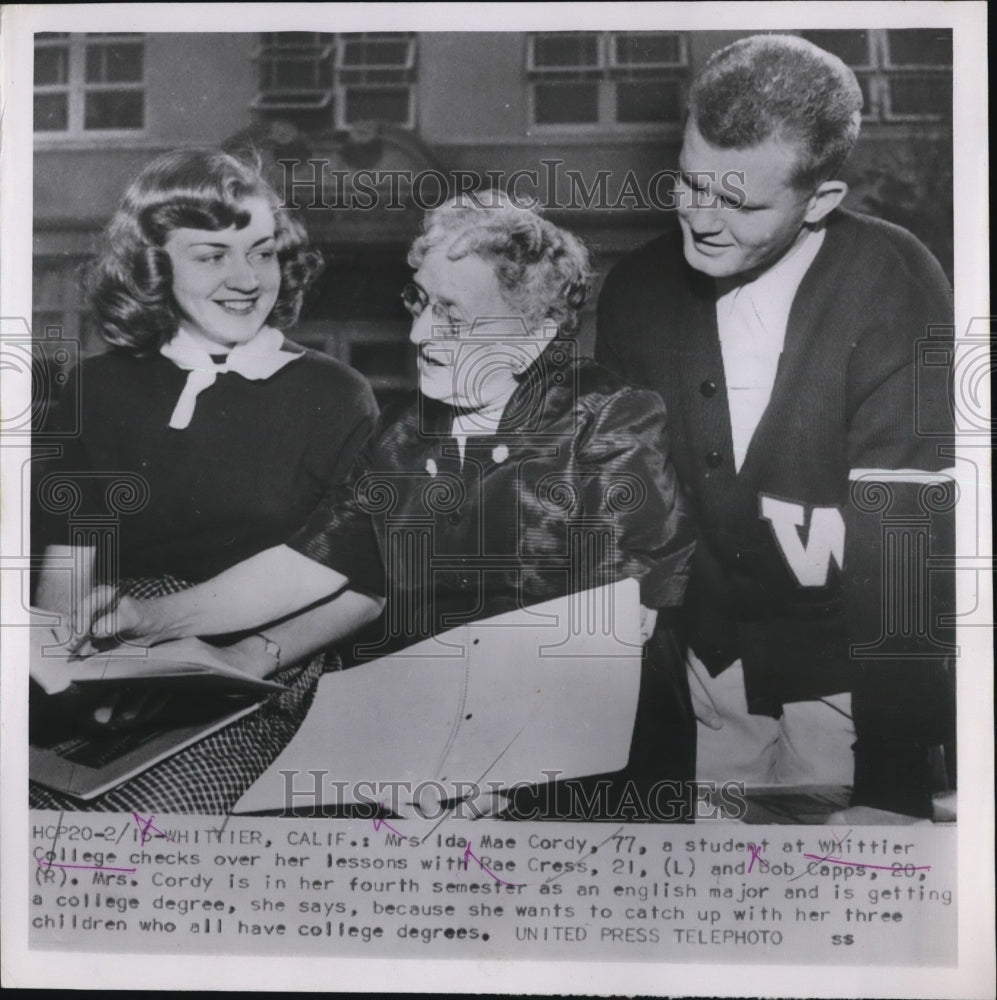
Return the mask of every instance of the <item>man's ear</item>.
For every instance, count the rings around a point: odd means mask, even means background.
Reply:
[[[842,202],[849,190],[846,182],[838,180],[829,180],[821,183],[812,194],[808,203],[804,223],[813,225],[820,222]]]

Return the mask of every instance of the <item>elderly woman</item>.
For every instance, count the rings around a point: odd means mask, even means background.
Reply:
[[[376,407],[368,383],[349,367],[290,342],[279,329],[296,322],[306,288],[322,265],[319,255],[307,249],[304,229],[284,208],[257,166],[216,150],[179,150],[152,160],[130,186],[108,228],[88,280],[88,311],[111,352],[85,360],[68,384],[73,390],[58,406],[55,431],[66,430],[59,459],[42,465],[32,523],[45,554],[34,603],[69,616],[93,586],[112,585],[117,593],[150,596],[197,584],[283,541],[308,518],[324,494],[342,483],[376,419]],[[297,619],[257,631],[279,616],[266,613],[254,619],[254,631],[214,654],[260,676],[273,673],[288,691],[270,699],[260,711],[88,804],[88,808],[223,812],[293,734],[306,711],[324,660],[313,656],[337,635],[377,616],[379,602],[348,590]],[[74,543],[72,520],[116,514],[114,549]],[[131,509],[119,513],[104,507],[115,483],[131,491]],[[32,805],[79,807],[32,785]],[[60,502],[69,494],[78,499],[70,518]]]
[[[250,628],[347,588],[388,595],[387,613],[377,649],[383,653],[459,624],[629,577],[639,580],[649,642],[628,774],[641,778],[691,779],[694,733],[685,680],[666,618],[656,612],[681,604],[693,541],[668,458],[664,405],[655,394],[630,388],[593,362],[577,359],[568,335],[576,329],[589,275],[586,250],[571,234],[496,194],[450,203],[429,213],[408,257],[415,274],[402,297],[412,316],[411,340],[419,347],[419,393],[408,404],[384,417],[349,479],[290,539],[186,592],[148,601],[122,599],[115,612],[93,622],[94,636],[117,634],[150,642]],[[399,541],[399,532],[431,524],[431,551]]]

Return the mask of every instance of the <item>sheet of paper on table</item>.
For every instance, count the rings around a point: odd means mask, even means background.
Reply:
[[[292,741],[235,806],[236,813],[278,811],[301,801],[288,801],[288,771],[297,789],[314,787],[313,770],[336,782],[319,805],[369,802],[388,782],[404,782],[407,793],[423,782],[436,781],[450,792],[463,782],[494,788],[550,780],[549,771],[561,779],[616,771],[626,766],[637,705],[641,663],[639,587],[635,580],[625,581],[465,625],[364,665],[322,677],[307,718]]]

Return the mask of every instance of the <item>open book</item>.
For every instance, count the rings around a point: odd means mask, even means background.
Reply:
[[[81,658],[70,658],[54,629],[43,625],[32,625],[31,631],[30,677],[49,695],[65,691],[72,685],[88,685],[104,683],[181,681],[210,685],[233,691],[264,692],[281,689],[281,685],[248,674],[230,665],[217,656],[207,644],[196,641],[182,640],[150,647],[123,646]],[[49,613],[38,611],[36,616],[53,617]]]
[[[264,696],[274,690],[283,690],[282,685],[245,674],[221,660],[206,644],[185,640],[147,648],[127,646],[79,659],[70,659],[51,626],[36,624],[31,627],[30,675],[32,682],[32,726],[28,773],[32,781],[85,800],[103,793],[258,708]],[[128,691],[128,697],[174,698],[164,703],[166,719],[129,729],[86,725],[60,709],[60,696],[78,693],[91,700],[106,691],[110,702],[118,692]],[[169,720],[170,705],[185,704],[184,719]],[[34,620],[54,617],[50,613],[35,611]]]
[[[237,813],[323,808],[370,802],[416,801],[431,782],[439,799],[461,799],[470,785],[494,789],[616,771],[626,766],[637,708],[642,652],[639,622],[639,587],[635,580],[624,581],[459,627],[378,660],[321,678],[310,711],[295,737],[235,806]]]

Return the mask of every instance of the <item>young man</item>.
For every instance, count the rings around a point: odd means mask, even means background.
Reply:
[[[936,556],[952,552],[951,420],[944,338],[931,336],[933,327],[951,325],[951,289],[935,258],[906,230],[840,208],[848,189],[839,174],[858,136],[862,98],[855,76],[839,59],[792,36],[753,36],[716,52],[691,88],[676,191],[680,234],[660,238],[621,261],[608,276],[600,298],[596,357],[628,379],[660,391],[669,409],[674,461],[697,514],[698,544],[685,612],[690,677],[699,723],[697,775],[705,779],[739,779],[749,784],[852,784],[851,822],[931,816],[932,748],[953,737],[954,681],[936,617],[951,606],[951,576],[929,571]]]

